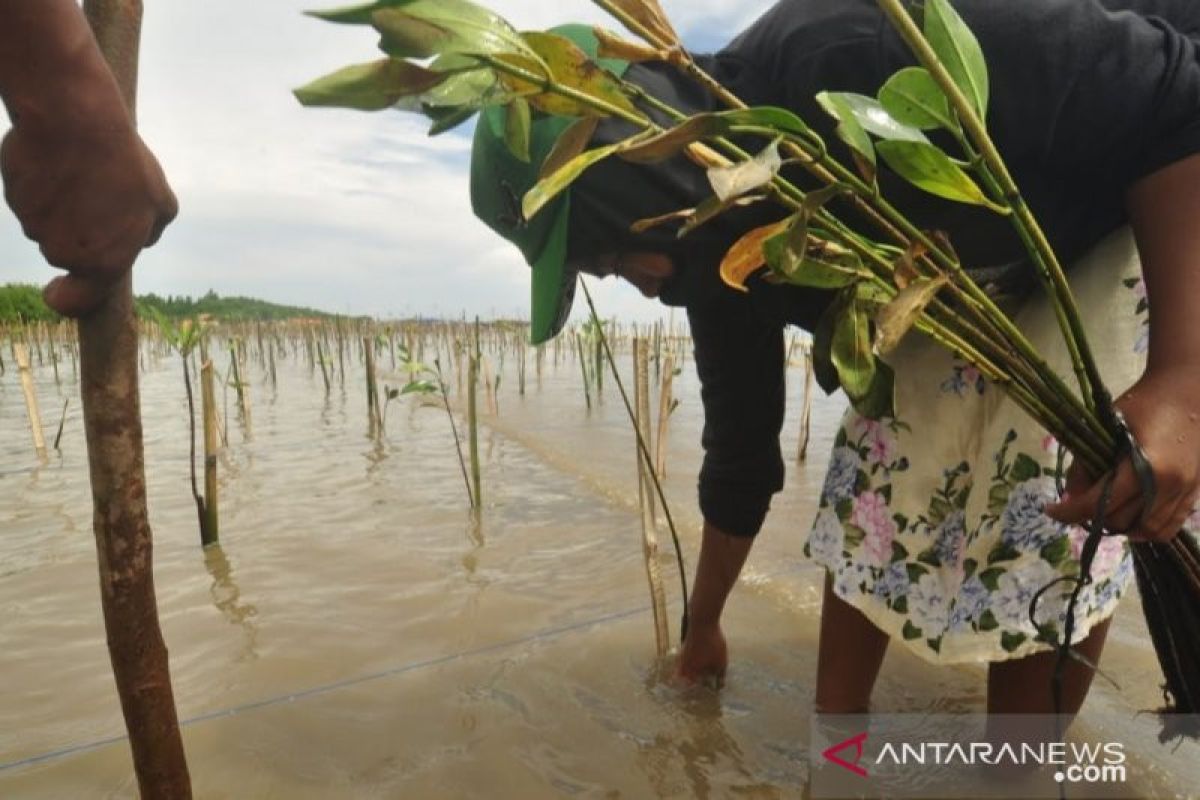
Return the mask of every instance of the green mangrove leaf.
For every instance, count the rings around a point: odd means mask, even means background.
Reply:
[[[478,107],[474,105],[452,106],[431,106],[423,107],[423,112],[433,123],[428,132],[430,137],[439,135],[457,127],[477,113]]]
[[[751,230],[736,242],[725,255],[719,268],[720,276],[725,283],[736,290],[747,292],[745,282],[751,274],[765,264],[765,256],[763,252],[763,242],[784,230],[788,223],[788,218],[777,222]]]
[[[850,148],[852,156],[860,173],[869,184],[874,184],[877,169],[875,149],[869,136],[842,93],[830,92],[821,92],[815,98],[826,112],[839,121],[836,131],[837,136]]]
[[[505,107],[505,122],[504,141],[511,154],[522,162],[528,163],[530,159],[531,113],[529,104],[523,98],[516,98]]]
[[[561,167],[537,182],[525,195],[522,201],[522,211],[525,218],[530,220],[547,203],[563,191],[589,167],[616,152],[624,143],[618,143],[586,151],[573,158]]]
[[[904,124],[893,118],[875,98],[855,93],[844,92],[836,94],[850,111],[864,130],[884,140],[899,140],[927,142],[927,137],[917,128]]]
[[[537,57],[519,33],[502,17],[467,0],[409,0],[401,3],[386,2],[369,16],[371,23],[381,35],[380,47],[390,55],[422,58],[444,53],[461,53],[479,55],[493,55],[506,54],[520,56],[533,66],[539,66]]]
[[[834,324],[831,352],[832,361],[837,371],[839,382],[843,389],[851,400],[860,399],[867,395],[874,377],[875,367],[875,358],[872,352],[869,331],[869,316],[857,302],[850,302],[845,304]]]
[[[645,139],[637,145],[621,152],[622,159],[636,163],[656,163],[680,154],[692,143],[707,137],[723,134],[726,127],[718,114],[702,113],[689,118],[671,128]]]
[[[948,281],[943,275],[936,278],[917,278],[898,292],[894,299],[883,308],[876,317],[876,332],[874,350],[877,354],[885,354],[893,350],[903,337],[913,326],[940,289],[944,287]]]
[[[768,183],[775,177],[783,164],[778,151],[778,141],[774,141],[752,159],[726,167],[713,167],[706,172],[709,182],[718,198],[724,201],[743,195]]]
[[[955,201],[995,208],[975,182],[945,154],[934,145],[907,141],[885,141],[878,144],[878,151],[890,168],[914,185],[932,194]]]
[[[880,359],[875,359],[873,375],[870,385],[867,391],[861,398],[851,399],[852,407],[861,415],[867,418],[876,420],[895,416],[895,372],[887,363]]]
[[[528,47],[545,67],[538,74],[562,85],[590,96],[629,113],[640,114],[625,94],[620,82],[598,65],[568,38],[539,30],[522,33]],[[545,90],[544,86],[514,76],[501,74],[501,81],[516,91],[529,94],[529,102],[536,108],[547,113],[571,116],[605,116],[604,112],[573,99]],[[528,69],[522,62],[525,58],[519,54],[499,54],[499,60]]]
[[[393,5],[402,4],[408,0],[380,0],[376,2],[363,3],[326,10],[312,10],[303,12],[310,16],[327,21],[342,24],[356,24],[369,25],[371,21],[371,14],[375,11]]]
[[[812,349],[814,376],[818,384],[826,394],[833,394],[840,387],[838,373],[832,359],[832,343],[835,324],[845,306],[845,294],[843,291],[823,312],[813,333]]]
[[[989,80],[986,62],[977,39],[948,0],[928,0],[925,10],[924,33],[934,51],[958,87],[971,102],[980,119],[985,119],[989,100]]]
[[[408,382],[398,393],[402,395],[415,393],[420,394],[438,393],[439,389],[437,384],[432,381],[422,379]]]
[[[858,304],[870,314],[870,312],[877,312],[891,302],[896,294],[873,280],[864,280],[854,285],[854,297]]]
[[[900,122],[921,129],[945,128],[951,131],[959,128],[958,121],[951,111],[947,99],[928,71],[920,67],[910,67],[901,70],[891,76],[879,91],[879,102],[891,117]]]
[[[599,117],[584,117],[571,124],[559,137],[544,161],[539,174],[539,178],[543,178],[551,174],[583,152],[589,143],[599,123]]]
[[[803,228],[795,222],[791,227],[764,242],[763,249],[767,263],[782,281],[794,285],[824,289],[840,289],[860,281],[865,275],[857,255],[832,243],[810,239],[800,240],[797,235]],[[831,250],[836,251],[834,257],[821,257],[813,253],[825,253]]]
[[[770,128],[779,134],[800,137],[811,133],[809,126],[793,112],[783,108],[772,106],[758,106],[749,108],[725,111],[717,114],[726,127],[724,132],[731,132],[740,127],[761,127]]]
[[[389,58],[346,67],[294,90],[294,95],[301,104],[309,107],[328,106],[373,111],[391,107],[404,97],[423,94],[448,79],[449,75],[430,70],[403,60]]]
[[[599,45],[597,55],[602,58],[616,58],[631,62],[664,61],[669,57],[667,53],[642,43],[629,41],[610,31],[595,25],[592,30],[598,41]]]

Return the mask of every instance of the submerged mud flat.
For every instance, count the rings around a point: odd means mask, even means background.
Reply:
[[[274,387],[257,366],[247,375],[253,414],[248,427],[229,406],[228,447],[221,462],[221,547],[202,551],[189,486],[187,412],[178,358],[147,356],[142,395],[159,607],[197,797],[795,797],[804,794],[822,576],[800,554],[842,402],[817,398],[809,465],[794,465],[725,615],[732,665],[723,690],[675,688],[656,659],[641,548],[632,434],[614,386],[585,406],[578,363],[564,352],[518,395],[511,360],[498,392],[498,416],[485,415],[482,443],[485,508],[478,523],[471,517],[446,415],[435,405],[406,397],[390,403],[385,437],[370,437],[358,363],[326,394],[322,377],[296,358],[280,362]],[[75,400],[69,408],[61,450],[40,463],[30,448],[20,387],[13,373],[0,378],[0,654],[6,690],[0,696],[0,797],[137,796],[100,618],[83,436]],[[1148,743],[1156,727],[1136,712],[1159,705],[1158,669],[1133,598],[1120,610],[1102,666],[1123,686],[1119,692],[1097,678],[1083,721],[1098,731],[1144,728]],[[895,646],[877,688],[877,711],[981,711],[985,689],[981,668],[932,669]],[[677,379],[666,487],[690,569],[694,568],[700,522],[694,503],[701,412],[694,372],[688,362]],[[1134,777],[1144,797],[1186,797],[1199,780],[1148,760]],[[62,364],[61,387],[45,366],[35,372],[46,425],[78,387]],[[783,452],[795,455],[804,372],[791,369]],[[678,637],[679,589],[666,530],[660,536],[674,638]],[[406,378],[383,370],[379,381],[397,385]]]

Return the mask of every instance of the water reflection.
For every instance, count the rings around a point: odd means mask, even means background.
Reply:
[[[730,783],[747,787],[761,785],[761,779],[748,767],[744,751],[722,722],[724,711],[719,691],[712,687],[700,686],[682,688],[665,685],[662,680],[673,670],[673,659],[664,659],[650,680],[655,684],[655,693],[661,697],[665,694],[678,712],[670,716],[678,724],[675,729],[657,734],[653,739],[640,745],[637,758],[656,793],[661,796],[677,795],[680,770],[689,785],[689,795],[698,798],[712,797],[730,788]],[[718,786],[714,787],[712,778],[719,773],[721,777]]]
[[[241,591],[234,579],[231,565],[218,543],[204,548],[205,567],[213,581],[209,591],[214,606],[229,623],[242,627],[244,634],[242,651],[236,659],[240,661],[258,658],[256,649],[258,630],[252,619],[258,614],[255,604],[239,602]]]

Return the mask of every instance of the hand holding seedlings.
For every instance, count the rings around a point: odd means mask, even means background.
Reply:
[[[13,125],[0,146],[0,170],[7,200],[27,236],[38,243],[48,263],[69,273],[48,283],[44,299],[57,312],[77,317],[95,308],[106,294],[107,287],[129,270],[142,249],[155,243],[177,212],[177,202],[154,156],[140,138],[113,76],[102,57],[82,12],[73,0],[46,0],[38,3],[0,0],[0,93]]]

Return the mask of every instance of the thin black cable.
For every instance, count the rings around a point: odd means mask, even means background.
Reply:
[[[634,429],[638,449],[653,484],[662,507],[672,540],[676,555],[683,602],[680,639],[681,643],[686,637],[689,625],[689,605],[685,567],[680,543],[670,510],[654,467],[652,458],[636,422],[636,417],[620,376],[607,339],[585,280],[580,274],[579,280],[612,374]]]

